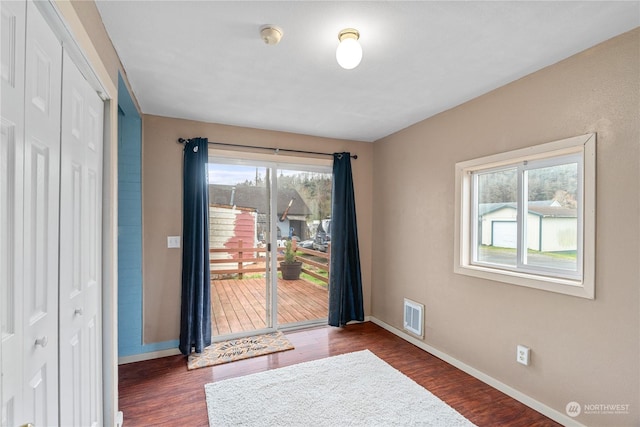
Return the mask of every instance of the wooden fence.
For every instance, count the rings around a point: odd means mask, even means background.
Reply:
[[[297,247],[294,240],[292,245],[293,249],[300,253],[324,259],[322,263],[302,256],[296,256],[296,260],[303,262],[302,268],[302,272],[307,274],[327,284],[329,283],[330,269],[330,256],[331,244],[328,245],[326,253],[310,249]],[[318,268],[327,272],[327,276],[326,277],[306,267],[311,266]]]
[[[209,250],[211,254],[220,253],[231,254],[232,258],[209,259],[212,267],[222,264],[234,264],[234,267],[218,269],[212,268],[211,273],[216,274],[237,274],[239,279],[243,279],[245,273],[264,273],[267,267],[256,267],[255,263],[264,263],[266,260],[267,247],[244,247],[242,240],[239,240],[236,248],[214,248]],[[330,245],[326,253],[310,249],[298,247],[294,239],[292,246],[297,253],[296,260],[302,262],[302,272],[307,274],[323,282],[328,284],[330,252]],[[323,270],[327,272],[327,276],[322,275],[309,268],[314,267]],[[278,253],[277,260],[280,261],[285,257],[278,252],[285,249],[280,247],[276,249]],[[324,261],[320,262],[308,257],[314,257],[323,259]],[[278,265],[278,272],[280,268]]]

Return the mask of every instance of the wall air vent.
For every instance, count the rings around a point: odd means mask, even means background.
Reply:
[[[423,323],[424,305],[404,298],[404,329],[409,332],[420,337],[424,337],[423,330]]]

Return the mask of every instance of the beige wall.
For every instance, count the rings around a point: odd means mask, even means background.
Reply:
[[[372,315],[401,330],[403,297],[408,297],[425,304],[426,343],[563,413],[570,400],[585,404],[631,404],[630,415],[580,415],[577,421],[590,425],[635,425],[639,422],[640,306],[639,242],[640,122],[640,30],[634,30],[374,143],[374,230],[372,301]],[[590,300],[453,274],[454,232],[454,163],[590,132],[597,132],[597,207],[596,300]],[[528,345],[532,350],[532,364],[527,367],[515,363],[516,344]]]
[[[92,43],[95,47],[100,58],[105,67],[110,79],[117,89],[118,85],[118,73],[120,72],[134,102],[138,110],[140,110],[137,100],[131,89],[126,73],[122,65],[119,57],[104,26],[103,22],[96,5],[94,1],[79,1],[75,0],[70,2],[75,12],[82,22],[85,30]],[[114,93],[114,98],[117,98]]]
[[[354,184],[356,196],[364,297],[366,314],[370,313],[371,284],[372,212],[372,166],[373,146],[369,143],[322,138],[286,133],[251,129],[148,115],[143,115],[143,122],[143,329],[144,343],[162,342],[179,338],[181,279],[181,250],[166,249],[166,236],[182,234],[182,145],[177,143],[178,138],[205,137],[216,142],[328,152],[348,151],[358,155],[358,159],[352,161]]]
[[[117,86],[118,80],[118,72],[121,68],[120,61],[116,52],[107,33],[94,1],[72,1],[71,3],[76,13],[83,23],[86,31],[94,46],[96,46],[98,53],[103,63],[107,65],[109,76],[113,83]]]

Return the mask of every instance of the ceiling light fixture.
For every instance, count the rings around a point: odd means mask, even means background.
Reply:
[[[260,34],[265,44],[270,45],[275,45],[279,43],[283,35],[282,29],[276,26],[272,25],[264,25],[260,27]]]
[[[340,42],[336,51],[336,58],[339,65],[345,69],[352,69],[358,66],[362,58],[362,49],[358,41],[360,35],[357,29],[347,28],[339,32],[338,37]]]

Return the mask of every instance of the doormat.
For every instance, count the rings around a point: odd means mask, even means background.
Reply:
[[[271,333],[215,343],[204,349],[203,353],[199,354],[193,353],[188,357],[188,370],[217,365],[258,356],[294,349],[294,347],[281,331]]]

